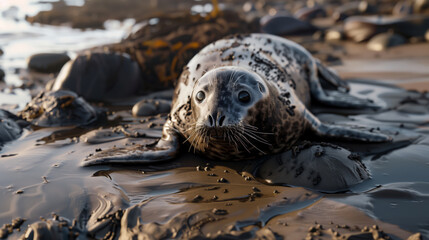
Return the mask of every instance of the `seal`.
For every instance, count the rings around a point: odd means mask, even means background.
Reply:
[[[283,38],[266,34],[251,34],[249,35],[235,35],[215,42],[207,46],[194,56],[184,69],[176,86],[170,114],[163,128],[163,136],[157,143],[147,146],[142,145],[125,148],[117,148],[92,154],[83,161],[84,166],[109,163],[144,163],[168,160],[177,156],[181,145],[187,144],[190,150],[215,160],[238,160],[255,158],[262,155],[278,153],[289,149],[308,131],[321,137],[338,138],[350,140],[377,142],[390,141],[390,137],[383,134],[346,126],[333,125],[322,122],[310,112],[309,107],[312,101],[337,107],[360,108],[379,108],[371,100],[358,98],[348,93],[348,85],[332,71],[325,67],[300,45]]]

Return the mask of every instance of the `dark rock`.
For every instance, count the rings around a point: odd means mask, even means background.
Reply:
[[[0,47],[0,55],[1,57],[4,53],[4,52]]]
[[[0,70],[0,82],[3,81],[4,81],[5,73],[1,68]]]
[[[375,12],[375,11],[374,7],[370,5],[367,1],[356,1],[358,2],[353,2],[347,3],[337,8],[332,15],[335,21],[342,21],[349,17],[357,15],[361,15],[365,13],[370,13]]]
[[[313,7],[305,7],[300,9],[296,12],[295,12],[294,16],[299,19],[305,21],[309,21],[316,18],[326,17],[327,16],[326,11],[323,7],[319,6],[315,6]]]
[[[137,103],[133,106],[132,111],[133,116],[152,116],[163,113],[169,113],[171,108],[171,102],[166,100],[158,99],[160,100],[152,99],[143,99]]]
[[[107,101],[119,98],[127,98],[136,95],[142,83],[142,78],[140,69],[138,64],[125,55],[113,53],[88,53],[79,56],[72,61],[66,64],[58,76],[50,90],[71,90],[82,96],[86,99],[92,101]]]
[[[344,26],[344,30],[347,37],[352,39],[357,42],[365,41],[369,39],[379,33],[391,31],[401,35],[408,38],[413,37],[420,37],[424,36],[426,32],[429,27],[429,16],[420,16],[398,17],[376,17],[372,16],[370,17],[351,17],[346,20]]]
[[[375,36],[369,41],[367,46],[370,50],[377,51],[383,51],[391,47],[400,45],[405,44],[407,40],[403,37],[400,35],[388,32],[389,33],[381,33]]]
[[[58,91],[42,92],[29,103],[26,106],[18,115],[24,119],[31,122],[32,124],[43,127],[64,126],[87,125],[94,124],[99,121],[102,121],[106,119],[106,115],[104,110],[95,108],[88,104],[84,99],[73,92],[64,90],[60,90]]]
[[[282,36],[291,35],[303,35],[312,34],[318,30],[318,28],[307,22],[302,21],[292,16],[284,15],[278,15],[274,16],[266,16],[261,19],[261,32]]]
[[[19,118],[13,114],[5,110],[0,110],[0,144],[3,144],[10,141],[17,139],[22,133],[22,126],[20,126],[19,122]]]
[[[29,69],[37,72],[46,73],[56,73],[60,71],[64,64],[68,62],[70,58],[67,54],[63,53],[40,53],[30,56],[27,60],[27,64]]]

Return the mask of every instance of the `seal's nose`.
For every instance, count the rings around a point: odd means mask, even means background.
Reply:
[[[214,118],[211,113],[208,116],[208,122],[210,127],[220,127],[224,126],[225,120],[226,119],[225,115],[221,113],[217,113],[217,117]]]

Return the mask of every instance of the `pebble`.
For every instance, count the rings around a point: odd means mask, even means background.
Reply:
[[[40,54],[35,54],[31,56],[27,59],[27,67],[31,70],[38,72],[45,73],[56,73],[60,71],[64,64],[68,62],[70,58],[67,54],[63,53],[38,53]]]
[[[429,29],[428,29],[425,34],[425,39],[428,43],[429,41]]]
[[[328,29],[325,33],[325,40],[328,41],[338,41],[344,39],[344,33],[343,29],[337,28],[331,28],[333,29]]]
[[[309,23],[298,19],[292,16],[286,15],[278,15],[274,16],[266,16],[261,19],[261,32],[282,36],[291,35],[301,35],[312,34],[318,30],[316,27]]]
[[[252,187],[252,190],[255,192],[261,192],[260,189],[259,189],[256,187]]]
[[[228,213],[228,211],[227,210],[214,208],[212,211],[215,215],[227,215]]]
[[[367,45],[368,49],[375,51],[382,51],[386,50],[391,47],[400,45],[405,44],[407,40],[403,37],[400,35],[388,32],[389,33],[381,33],[371,38]]]
[[[199,195],[196,195],[193,199],[192,201],[194,202],[198,202],[204,199],[203,198],[203,197]]]
[[[171,108],[171,102],[166,100],[158,99],[143,99],[137,103],[133,106],[132,111],[133,116],[137,117],[140,116],[153,116],[159,114],[165,113],[169,113]]]
[[[217,180],[217,182],[222,183],[227,183],[228,181],[228,180],[224,178],[221,178]]]

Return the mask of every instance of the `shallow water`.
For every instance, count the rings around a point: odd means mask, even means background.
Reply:
[[[25,15],[33,15],[42,10],[50,9],[50,4],[41,4],[34,0],[22,0],[18,1],[2,0],[0,3],[0,48],[4,51],[4,55],[0,57],[0,68],[6,72],[5,81],[7,85],[20,86],[23,82],[22,78],[27,75],[26,68],[27,64],[26,59],[33,54],[46,52],[49,53],[53,52],[66,53],[71,57],[75,56],[77,52],[92,47],[120,41],[131,30],[134,20],[130,19],[122,22],[112,20],[105,23],[106,30],[88,30],[84,31],[76,29],[72,29],[66,26],[52,26],[36,24],[32,25],[25,21]],[[30,99],[28,90],[15,89],[12,95],[2,87],[3,92],[0,92],[0,105],[5,104],[19,104],[18,109],[22,109]]]
[[[127,138],[120,136],[98,140],[96,144],[86,143],[81,135],[94,129],[87,128],[44,128],[36,130],[26,130],[18,140],[6,144],[0,151],[0,225],[10,222],[13,218],[22,217],[27,219],[25,224],[30,224],[42,218],[50,218],[52,212],[69,219],[74,219],[90,233],[102,236],[111,222],[96,220],[121,209],[127,209],[122,225],[122,231],[131,230],[138,220],[147,227],[148,233],[159,234],[167,229],[179,228],[213,215],[213,209],[226,210],[226,214],[204,224],[197,230],[204,235],[222,233],[269,229],[292,239],[300,238],[315,221],[326,226],[347,224],[360,226],[376,224],[397,239],[404,239],[413,232],[420,232],[429,238],[429,175],[429,110],[428,95],[418,104],[399,104],[408,96],[416,98],[419,94],[388,86],[363,81],[352,84],[352,94],[364,95],[395,109],[377,114],[365,111],[329,109],[318,106],[313,109],[322,121],[335,122],[339,124],[379,127],[395,136],[395,142],[386,144],[371,144],[337,143],[362,154],[364,162],[371,174],[371,179],[352,187],[349,192],[329,194],[299,187],[269,185],[254,175],[255,162],[228,163],[211,161],[188,153],[171,162],[149,165],[80,167],[81,160],[98,148],[103,149],[135,143],[151,143],[155,138]],[[0,59],[0,67],[6,71],[6,84],[11,85],[20,85],[22,81],[14,69],[25,69],[25,59],[31,54],[41,52],[68,52],[71,56],[76,51],[98,45],[118,41],[124,36],[129,23],[105,30],[81,31],[63,27],[30,25],[22,20],[24,14],[18,13],[17,20],[0,18],[0,47],[6,52]],[[19,104],[15,111],[21,109],[30,98],[28,91],[16,89],[11,93],[5,88],[0,94],[0,104]],[[159,136],[162,127],[148,129],[148,123],[141,124],[130,116],[128,111],[121,111],[116,114],[123,116],[117,122],[131,124],[141,128],[153,136]],[[9,8],[12,2],[20,4],[19,8],[29,14],[30,1],[8,1],[0,7],[0,11]],[[150,226],[153,221],[161,225],[155,232]],[[385,63],[382,71],[390,71]],[[10,238],[17,238],[21,233],[16,233]],[[162,118],[149,121],[163,122]],[[353,70],[338,68],[343,72]],[[116,115],[109,117],[112,123]],[[198,166],[202,168],[207,170],[197,171]],[[227,182],[217,181],[223,177]]]

